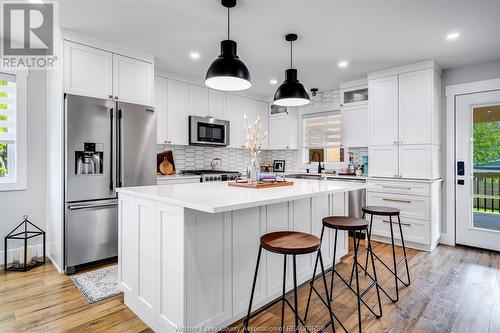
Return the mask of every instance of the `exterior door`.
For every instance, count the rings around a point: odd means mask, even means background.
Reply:
[[[456,243],[482,248],[500,251],[500,112],[500,90],[459,96],[456,99],[455,109],[456,113],[455,135],[456,141]]]

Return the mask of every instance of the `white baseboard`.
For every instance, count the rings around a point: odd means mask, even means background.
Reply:
[[[47,255],[47,257],[51,262],[58,272],[58,273],[63,274],[64,274],[64,270],[59,267],[56,263],[54,259],[49,255]]]
[[[451,235],[447,233],[442,233],[438,243],[451,246],[456,246],[455,239],[454,235]]]

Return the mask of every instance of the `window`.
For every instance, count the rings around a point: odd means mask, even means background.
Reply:
[[[26,188],[26,84],[26,75],[23,73],[0,72],[0,190],[17,190]]]
[[[341,132],[341,127],[340,112],[336,111],[328,112],[303,115],[303,147],[305,150],[304,159],[307,163],[316,162],[337,162],[341,160],[340,148]]]

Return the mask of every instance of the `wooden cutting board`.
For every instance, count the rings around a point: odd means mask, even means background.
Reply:
[[[293,186],[294,183],[290,181],[279,182],[269,183],[239,183],[232,181],[234,182],[228,182],[228,185],[231,186],[249,188],[254,188],[258,189],[265,188],[282,187],[287,186]]]

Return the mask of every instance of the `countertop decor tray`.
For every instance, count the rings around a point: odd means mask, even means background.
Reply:
[[[293,186],[294,183],[290,181],[277,182],[267,183],[239,183],[232,181],[233,182],[228,182],[228,185],[231,186],[241,187],[248,188],[258,188],[256,189],[265,188],[281,187],[288,186]]]

